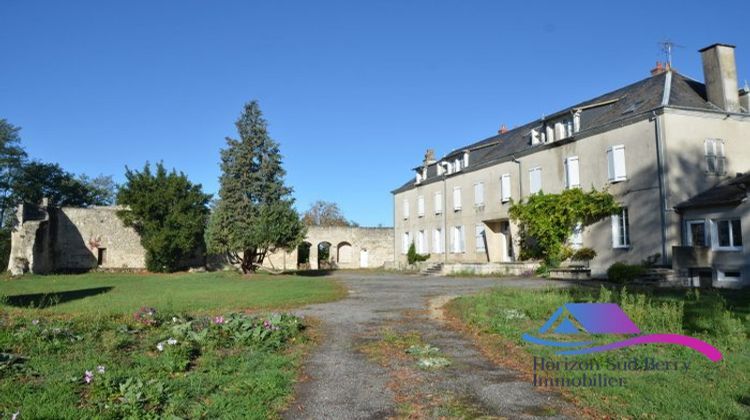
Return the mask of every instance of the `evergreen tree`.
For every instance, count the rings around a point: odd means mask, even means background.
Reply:
[[[26,158],[26,154],[21,146],[19,133],[20,128],[14,126],[4,119],[0,119],[0,226],[5,226],[7,217],[14,212],[14,208],[17,203],[12,191],[14,183],[20,172]]]
[[[211,195],[202,193],[201,184],[192,184],[184,174],[174,171],[168,172],[161,163],[157,164],[155,172],[152,172],[148,162],[141,172],[128,169],[126,173],[126,182],[120,189],[117,195],[118,204],[128,206],[126,210],[118,211],[118,215],[126,225],[134,228],[141,237],[141,242],[146,251],[146,265],[149,271],[158,272],[170,272],[180,269],[184,263],[205,249],[204,240],[205,227],[209,213],[208,205]]]
[[[264,261],[266,254],[282,248],[289,250],[297,246],[304,238],[305,228],[293,206],[292,189],[284,185],[285,172],[282,165],[278,144],[269,137],[265,120],[256,100],[245,104],[244,111],[236,122],[239,139],[226,138],[227,147],[221,151],[221,170],[219,199],[216,203],[207,232],[207,243],[210,252],[227,255],[231,263],[240,265],[243,273],[253,272]]]

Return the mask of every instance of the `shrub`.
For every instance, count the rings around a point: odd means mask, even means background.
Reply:
[[[584,247],[579,249],[575,251],[571,257],[571,260],[576,261],[582,261],[587,262],[593,260],[597,255],[596,251],[591,248]]]
[[[645,270],[643,266],[639,265],[632,265],[621,262],[616,262],[609,267],[607,271],[607,276],[610,281],[621,284],[631,282],[644,274]]]
[[[427,261],[430,257],[430,254],[423,255],[416,252],[415,244],[412,242],[408,250],[407,254],[408,264],[412,265],[417,262]]]

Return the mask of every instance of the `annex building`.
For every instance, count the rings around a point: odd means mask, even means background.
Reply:
[[[750,213],[746,204],[746,172],[750,170],[750,94],[747,87],[739,90],[733,45],[715,44],[700,50],[704,71],[704,82],[692,79],[667,66],[657,65],[650,77],[512,129],[501,129],[497,135],[463,146],[437,159],[429,150],[410,180],[393,191],[394,205],[394,260],[405,265],[407,248],[414,243],[419,253],[428,254],[433,263],[510,263],[518,260],[517,228],[507,215],[511,203],[539,193],[558,193],[567,188],[606,189],[624,206],[622,212],[571,234],[569,246],[594,248],[598,255],[590,264],[592,276],[602,276],[613,262],[638,263],[652,256],[661,266],[672,268],[685,285],[710,284],[720,287],[733,287],[750,284]]]

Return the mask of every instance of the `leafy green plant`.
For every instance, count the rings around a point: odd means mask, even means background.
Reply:
[[[611,194],[606,191],[598,191],[594,189],[588,192],[576,188],[567,190],[559,194],[548,194],[540,193],[532,195],[524,202],[513,203],[509,210],[510,218],[518,223],[522,259],[538,258],[544,260],[551,267],[556,267],[565,258],[565,243],[578,225],[587,226],[617,212],[620,208]]]
[[[594,259],[597,255],[596,251],[591,248],[585,247],[579,249],[574,252],[570,258],[573,261],[588,262]]]
[[[427,261],[430,257],[430,254],[423,255],[417,253],[416,248],[414,243],[412,242],[407,252],[407,260],[410,265],[414,264],[417,262]]]
[[[607,276],[609,280],[619,284],[625,284],[635,280],[644,274],[645,270],[643,266],[627,264],[622,262],[616,262],[609,267],[607,271]]]

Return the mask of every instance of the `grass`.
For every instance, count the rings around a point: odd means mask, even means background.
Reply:
[[[70,314],[114,314],[131,313],[144,305],[177,311],[202,312],[220,310],[287,308],[306,304],[336,300],[345,294],[344,288],[330,279],[287,275],[277,276],[263,274],[247,277],[231,272],[212,272],[208,273],[141,274],[92,273],[77,275],[26,276],[19,278],[6,277],[0,281],[1,309],[14,312],[31,313],[40,311],[47,314],[61,313]]]
[[[564,387],[560,391],[591,415],[632,418],[750,418],[750,301],[750,291],[703,292],[687,291],[656,291],[635,294],[623,291],[581,289],[537,291],[502,288],[474,296],[456,299],[449,306],[450,312],[479,332],[480,340],[485,350],[498,360],[513,366],[531,382],[534,357],[557,361],[597,361],[603,368],[609,362],[621,362],[648,357],[656,359],[690,363],[688,371],[614,371],[604,370],[597,372],[624,379],[626,385],[619,387]],[[713,363],[697,352],[679,346],[658,344],[644,345],[595,354],[565,357],[554,355],[554,350],[525,342],[521,337],[525,332],[534,334],[558,307],[568,302],[593,302],[617,302],[644,333],[673,333],[690,335],[711,343],[723,353],[724,359],[718,363]],[[580,371],[555,371],[544,374],[564,378],[581,377]]]
[[[4,303],[0,309],[0,419],[18,412],[22,418],[274,418],[290,398],[302,356],[308,347],[308,335],[304,333],[305,321],[289,315],[267,312],[273,308],[287,308],[303,304],[337,299],[345,293],[342,287],[329,279],[260,275],[250,278],[230,273],[208,273],[157,275],[91,273],[83,275],[33,276],[1,281]],[[86,371],[91,372],[91,382],[86,382]],[[143,306],[156,308],[140,310]]]

